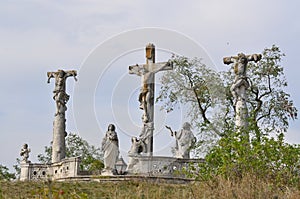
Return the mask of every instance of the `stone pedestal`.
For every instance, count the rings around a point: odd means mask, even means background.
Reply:
[[[20,176],[20,181],[25,181],[30,180],[29,170],[30,164],[29,162],[21,162],[20,165],[21,169]]]

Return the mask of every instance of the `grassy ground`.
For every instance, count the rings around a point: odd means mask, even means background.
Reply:
[[[182,199],[191,198],[215,198],[219,199],[228,198],[241,198],[246,199],[273,198],[271,199],[280,198],[296,199],[300,197],[300,191],[296,188],[279,187],[267,183],[245,178],[236,184],[223,179],[214,180],[207,182],[196,182],[189,184],[181,185],[158,183],[151,183],[134,181],[114,182],[30,182],[0,182],[0,199],[26,198],[51,198],[55,199],[64,198],[119,198],[150,198]]]

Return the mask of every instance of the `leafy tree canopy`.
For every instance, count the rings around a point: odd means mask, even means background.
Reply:
[[[0,181],[5,180],[9,181],[13,179],[15,179],[15,174],[9,172],[9,169],[5,166],[0,164]]]

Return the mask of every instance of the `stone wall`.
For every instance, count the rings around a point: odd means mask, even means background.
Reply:
[[[155,176],[175,176],[182,175],[179,173],[186,168],[187,169],[192,163],[196,169],[198,164],[204,161],[203,159],[184,159],[171,157],[155,156],[149,156],[133,155],[129,155],[129,162],[127,170],[128,174],[145,174]],[[182,174],[183,178],[185,174]]]
[[[46,179],[56,180],[62,178],[64,178],[75,177],[79,175],[80,169],[79,164],[80,166],[80,158],[78,157],[73,157],[71,158],[64,159],[60,162],[51,164],[47,164],[29,163],[31,162],[25,163],[21,163],[21,170],[20,179],[21,181],[32,180],[48,180]]]

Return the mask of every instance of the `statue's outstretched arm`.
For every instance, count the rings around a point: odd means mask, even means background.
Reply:
[[[171,132],[171,136],[175,135],[174,134],[173,129],[172,131],[171,127],[167,126],[164,126]]]
[[[55,77],[55,72],[47,72],[47,76],[48,78],[47,83],[50,83],[50,79]]]
[[[73,76],[76,82],[77,80],[76,75],[77,77],[77,71],[75,70],[71,70],[73,71],[67,71],[66,73],[66,77],[68,77]]]

